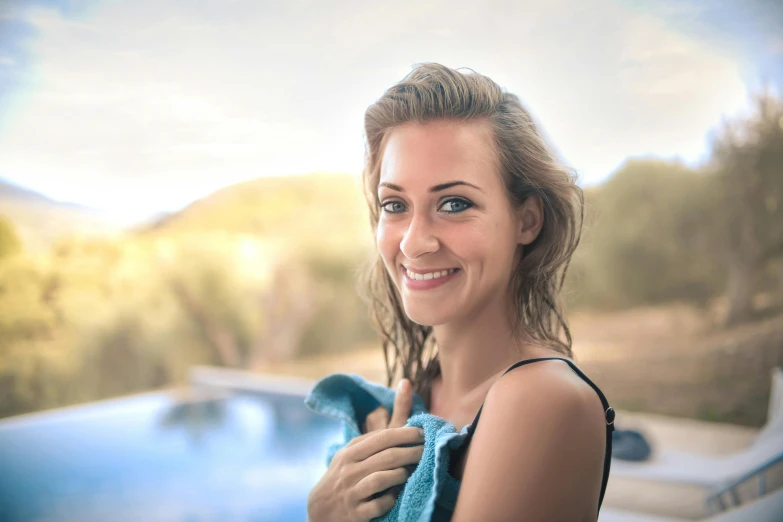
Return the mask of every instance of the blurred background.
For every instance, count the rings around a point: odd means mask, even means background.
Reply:
[[[50,499],[37,481],[48,462],[62,440],[86,441],[85,453],[116,434],[148,422],[153,413],[127,414],[127,395],[170,402],[148,406],[159,414],[155,426],[186,426],[188,445],[240,418],[248,445],[272,417],[288,426],[273,439],[291,441],[293,426],[333,433],[309,417],[280,420],[287,410],[267,401],[254,425],[246,403],[224,402],[225,394],[169,399],[191,385],[196,365],[245,371],[215,374],[234,382],[256,374],[299,377],[303,385],[332,371],[354,372],[384,383],[385,375],[380,346],[355,287],[355,272],[372,250],[369,221],[360,190],[364,109],[420,61],[473,68],[522,98],[566,163],[576,168],[586,193],[587,215],[583,239],[570,269],[566,292],[576,360],[628,418],[707,421],[748,441],[769,419],[772,368],[783,364],[783,4],[772,0],[668,1],[605,0],[533,2],[278,2],[228,1],[3,0],[0,4],[0,418],[1,458],[28,455],[0,476],[0,502],[25,472],[29,482],[0,515],[3,520],[35,520],[58,512],[62,520],[99,479]],[[160,520],[276,520],[302,518],[301,494],[289,515],[252,505],[258,494],[232,508],[159,511]],[[124,396],[67,437],[35,439],[36,419],[56,424],[76,405]],[[237,441],[226,439],[214,459],[224,460]],[[320,462],[323,447],[301,438],[312,450],[311,460]],[[303,446],[289,446],[281,469]],[[250,475],[255,488],[269,467]],[[123,424],[101,421],[120,411]],[[104,491],[106,506],[121,502]],[[118,460],[111,474],[130,469]]]

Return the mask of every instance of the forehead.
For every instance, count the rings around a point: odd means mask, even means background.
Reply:
[[[379,181],[392,182],[406,189],[415,189],[420,186],[426,188],[439,183],[459,180],[467,181],[482,187],[501,182],[497,173],[496,154],[493,147],[492,134],[488,122],[481,120],[464,122],[440,121],[424,123],[408,123],[395,128],[389,133],[384,150]]]

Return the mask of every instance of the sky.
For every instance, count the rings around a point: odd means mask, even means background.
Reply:
[[[59,199],[136,217],[175,210],[226,185],[257,177],[322,171],[360,173],[363,157],[363,113],[367,107],[417,63],[434,61],[453,67],[467,67],[486,75],[523,100],[563,159],[576,170],[585,186],[602,181],[631,155],[676,158],[695,165],[707,158],[710,132],[728,115],[737,114],[748,102],[748,92],[764,82],[783,86],[783,3],[776,0],[677,1],[601,0],[500,1],[427,0],[310,2],[295,0],[124,0],[0,0],[0,177]]]

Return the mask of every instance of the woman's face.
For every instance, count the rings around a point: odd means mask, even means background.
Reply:
[[[391,130],[383,155],[378,191],[381,210],[377,231],[377,242],[380,255],[401,296],[404,308],[409,318],[420,325],[435,326],[467,318],[494,300],[506,298],[518,244],[533,242],[541,224],[532,227],[524,209],[515,211],[508,199],[498,168],[489,126],[485,121],[457,122],[438,121],[425,124],[409,123]]]

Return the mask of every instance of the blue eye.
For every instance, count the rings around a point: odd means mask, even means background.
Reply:
[[[444,201],[440,208],[448,206],[451,209],[444,209],[443,212],[451,214],[454,214],[462,212],[474,206],[472,203],[461,198],[451,198]],[[393,200],[379,204],[384,213],[393,214],[398,214],[403,212],[407,209],[401,201]]]
[[[396,214],[402,212],[403,209],[398,208],[400,207],[404,207],[404,205],[399,201],[388,201],[386,202],[385,202],[380,205],[383,211],[392,214]],[[388,208],[386,208],[390,205],[398,205],[397,209],[395,210],[391,210]]]
[[[452,198],[445,201],[442,205],[450,205],[452,210],[444,210],[444,212],[449,213],[459,213],[471,208],[473,204],[463,199],[457,198]]]

